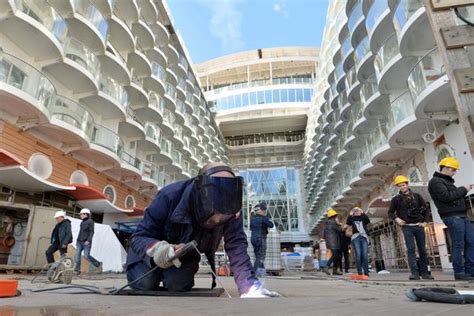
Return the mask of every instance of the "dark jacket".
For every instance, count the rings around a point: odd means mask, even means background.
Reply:
[[[333,218],[329,218],[326,222],[324,230],[324,236],[326,243],[326,247],[329,249],[341,249],[341,243],[340,239],[342,231],[342,229],[341,225],[337,223],[334,217]]]
[[[369,233],[367,225],[370,223],[370,220],[368,216],[364,213],[363,213],[359,216],[349,216],[346,221],[346,225],[351,226],[352,226],[353,234],[353,235],[359,233],[360,233],[355,222],[359,222],[358,221],[362,222],[363,226],[364,229],[368,236]]]
[[[408,194],[399,193],[392,198],[390,206],[388,212],[388,217],[393,220],[398,217],[403,220],[407,223],[416,223],[425,222],[429,221],[430,215],[429,209],[426,207],[426,203],[422,197],[422,196],[417,193],[414,193],[410,190]],[[416,212],[408,211],[410,210],[417,210]],[[416,217],[413,215],[418,215]]]
[[[73,238],[72,236],[71,223],[69,219],[64,219],[61,223],[57,223],[54,228],[51,235],[51,244],[57,244],[61,246],[67,245],[72,242]]]
[[[87,241],[92,242],[92,240],[94,233],[94,221],[90,218],[89,217],[81,221],[80,228],[80,230],[77,239],[77,241],[83,242]]]
[[[251,218],[250,222],[250,226],[251,234],[252,238],[257,238],[266,237],[268,233],[268,228],[270,228],[274,227],[274,223],[270,220],[268,216],[257,214],[256,214]]]
[[[435,172],[432,179],[429,182],[428,188],[430,195],[436,206],[441,217],[459,216],[464,217],[466,216],[467,208],[465,200],[468,190],[464,187],[456,187],[454,184],[454,180],[452,177],[436,172]]]
[[[211,229],[201,228],[196,222],[193,215],[193,211],[197,194],[193,184],[193,179],[170,184],[161,190],[147,209],[143,219],[139,224],[131,239],[130,246],[127,257],[127,267],[138,262],[147,261],[146,250],[157,241],[164,240],[172,244],[186,243],[196,239],[200,251],[213,258],[222,237],[224,237],[225,249],[229,258],[235,281],[241,293],[246,293],[251,286],[257,281],[247,251],[248,244],[246,235],[243,228],[243,217],[233,219],[221,226]]]

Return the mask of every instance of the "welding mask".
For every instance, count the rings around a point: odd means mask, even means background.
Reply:
[[[199,175],[195,178],[196,200],[195,217],[200,226],[207,228],[213,228],[225,223],[231,219],[236,217],[236,214],[242,209],[243,183],[243,178],[239,176],[229,177],[217,177],[212,175],[219,172],[226,171],[234,175],[232,169],[226,166],[216,166],[208,170],[203,174]]]

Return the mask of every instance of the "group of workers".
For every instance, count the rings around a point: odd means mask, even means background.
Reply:
[[[437,209],[441,219],[447,227],[452,244],[451,255],[455,280],[474,280],[474,225],[469,218],[467,213],[470,206],[467,201],[467,193],[474,188],[472,184],[459,187],[455,187],[453,177],[459,169],[459,163],[455,157],[446,157],[439,162],[439,171],[435,172],[428,185],[428,191]],[[407,251],[408,265],[411,272],[409,280],[434,279],[429,270],[429,263],[425,246],[425,227],[431,216],[429,204],[425,202],[421,195],[412,191],[409,186],[409,180],[406,176],[400,175],[394,178],[394,184],[400,192],[392,198],[388,212],[388,217],[401,227],[403,234]],[[328,210],[324,234],[327,247],[332,253],[325,270],[329,275],[329,267],[333,266],[333,274],[341,274],[338,270],[341,260],[341,241],[344,237],[351,236],[351,242],[355,255],[357,271],[359,275],[369,275],[368,264],[368,245],[369,239],[367,226],[371,221],[361,208],[357,207],[351,210],[344,226],[341,225],[336,211],[332,209]],[[416,248],[418,248],[419,262],[418,266],[416,255]]]
[[[215,271],[214,255],[223,237],[225,250],[228,255],[235,282],[242,297],[268,297],[276,295],[264,287],[257,277],[257,272],[263,271],[266,249],[266,237],[273,224],[266,214],[266,206],[263,202],[255,206],[250,226],[252,232],[251,241],[256,256],[253,267],[247,251],[248,245],[241,212],[242,207],[243,179],[235,174],[231,168],[222,163],[209,163],[202,168],[196,177],[173,183],[161,189],[145,213],[130,241],[126,264],[126,274],[132,288],[142,290],[155,290],[162,286],[171,291],[190,291],[194,285],[194,277],[198,270],[202,252],[207,257],[211,268]],[[453,242],[452,257],[456,279],[474,279],[474,235],[473,226],[466,217],[467,206],[464,198],[473,186],[455,187],[453,177],[459,167],[457,160],[450,157],[440,161],[440,171],[435,173],[429,184],[429,191],[443,221],[446,225]],[[427,270],[428,263],[424,242],[424,227],[429,217],[429,209],[421,196],[411,191],[407,177],[399,176],[394,181],[400,192],[392,199],[389,215],[402,229],[407,247],[409,266],[412,273],[409,279],[432,279]],[[359,207],[352,209],[344,225],[340,223],[336,210],[329,210],[325,231],[327,246],[333,251],[327,266],[333,266],[333,274],[340,274],[337,270],[341,265],[341,238],[349,238],[355,254],[357,271],[360,275],[369,275],[368,252],[370,219]],[[81,230],[77,240],[76,273],[80,273],[80,257],[83,249],[86,258],[99,269],[102,264],[90,256],[90,251],[94,229],[89,210],[83,209],[81,213]],[[63,255],[72,239],[70,223],[62,212],[55,217],[58,223],[53,231],[51,245],[46,252],[49,263],[53,261],[52,252],[59,250]],[[193,240],[197,242],[197,250],[186,253],[178,259],[176,255],[184,245]],[[420,255],[421,271],[417,268],[415,253],[415,240]],[[147,273],[151,273],[145,278],[140,278]],[[461,257],[464,251],[464,265]],[[216,285],[213,279],[212,288]]]
[[[76,251],[74,260],[75,262],[74,272],[77,276],[81,274],[81,256],[84,251],[84,257],[91,265],[95,269],[89,269],[90,272],[101,273],[103,264],[90,255],[92,245],[92,241],[94,233],[94,222],[91,217],[91,213],[89,209],[85,208],[80,211],[80,216],[81,220],[80,227],[76,242]],[[68,246],[73,240],[71,225],[71,221],[66,218],[66,212],[62,211],[56,211],[55,216],[56,224],[52,232],[50,240],[50,245],[46,251],[46,255],[47,263],[50,265],[55,262],[54,257],[54,253],[59,250],[61,256],[66,256]]]

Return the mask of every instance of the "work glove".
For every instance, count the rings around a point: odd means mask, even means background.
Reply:
[[[175,256],[174,245],[170,244],[165,241],[159,241],[147,250],[146,253],[148,256],[152,257],[156,265],[161,268],[164,269],[168,268],[174,265],[175,267],[180,268],[181,266],[181,262],[179,259],[175,259],[171,262],[170,259]]]
[[[279,293],[274,291],[270,291],[264,288],[262,284],[258,281],[256,281],[248,291],[240,296],[242,298],[263,298],[278,297],[282,297]]]

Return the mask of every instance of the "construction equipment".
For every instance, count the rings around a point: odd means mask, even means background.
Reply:
[[[47,273],[48,280],[53,283],[58,283],[71,284],[73,276],[74,262],[72,258],[67,256],[62,256],[58,261],[50,264]]]

